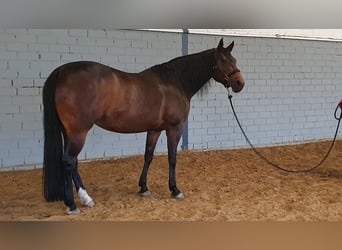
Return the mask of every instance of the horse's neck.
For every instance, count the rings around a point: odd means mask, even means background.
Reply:
[[[154,72],[153,73],[158,75],[162,82],[171,83],[180,88],[184,91],[186,96],[190,99],[212,78],[213,74],[213,67],[215,63],[214,56],[214,48],[200,53],[190,55],[177,58],[163,64],[154,66],[140,73]]]
[[[193,96],[211,79],[213,75],[214,57],[214,50],[209,50],[202,53],[199,53],[189,57],[190,58],[186,59],[185,58],[184,67],[180,72],[181,82],[185,92],[190,99]]]

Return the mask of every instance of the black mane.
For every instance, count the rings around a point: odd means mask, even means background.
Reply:
[[[215,63],[214,58],[214,53],[215,49],[211,49],[199,53],[178,57],[167,62],[162,64],[156,65],[147,70],[151,70],[155,73],[167,84],[172,84],[177,86],[183,90],[189,98],[191,97],[209,81],[213,74],[213,67]]]

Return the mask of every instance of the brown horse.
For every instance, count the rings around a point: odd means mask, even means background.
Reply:
[[[82,203],[87,206],[93,206],[94,202],[87,193],[83,184],[77,168],[77,157],[83,147],[88,132],[95,124],[107,130],[123,133],[131,133],[147,131],[145,154],[145,160],[139,183],[141,196],[149,195],[146,178],[153,155],[156,143],[162,130],[166,130],[169,167],[169,188],[173,198],[185,198],[177,187],[175,174],[177,147],[183,131],[183,125],[188,116],[192,96],[199,90],[212,78],[221,83],[227,88],[231,87],[234,92],[240,92],[244,85],[244,80],[236,64],[236,60],[231,54],[235,42],[224,48],[222,38],[217,47],[199,53],[176,58],[166,63],[154,66],[139,73],[126,73],[98,63],[85,61],[68,63],[59,67],[52,72],[45,83],[43,91],[44,117],[44,160],[43,167],[44,197],[48,201],[64,200],[70,214],[75,214],[79,213],[73,197],[72,183],[73,181]]]

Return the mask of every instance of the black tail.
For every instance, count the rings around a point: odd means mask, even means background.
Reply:
[[[44,149],[43,172],[43,182],[44,196],[47,201],[56,201],[64,199],[64,182],[62,165],[63,147],[63,142],[61,129],[62,125],[56,112],[55,97],[56,87],[58,79],[58,71],[56,70],[50,74],[45,83],[43,90],[43,98],[44,116],[43,120],[44,128]]]

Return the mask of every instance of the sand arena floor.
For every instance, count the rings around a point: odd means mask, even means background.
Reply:
[[[149,171],[148,182],[152,196],[143,198],[136,194],[139,189],[137,184],[143,162],[143,156],[139,156],[83,163],[78,167],[89,194],[96,203],[94,208],[82,207],[77,199],[81,214],[77,216],[66,215],[63,202],[46,202],[42,195],[42,170],[7,172],[0,172],[0,220],[20,220],[105,221],[156,221],[160,220],[167,221],[342,221],[342,141],[337,141],[331,155],[323,166],[313,173],[293,174],[277,170],[263,162],[249,149],[205,151],[183,151],[178,153],[177,172],[177,183],[186,198],[182,200],[171,199],[168,187],[168,174],[167,155],[156,155]],[[292,168],[299,168],[315,164],[324,156],[330,142],[317,142],[300,145],[262,148],[261,152],[275,161]]]

